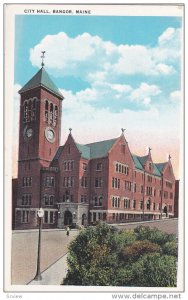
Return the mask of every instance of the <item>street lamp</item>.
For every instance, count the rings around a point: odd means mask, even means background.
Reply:
[[[41,248],[41,239],[42,223],[42,219],[44,215],[44,210],[41,208],[40,208],[37,213],[39,220],[39,228],[38,243],[38,249],[37,264],[37,269],[36,274],[34,278],[34,280],[42,280],[42,278],[40,270],[40,264]]]

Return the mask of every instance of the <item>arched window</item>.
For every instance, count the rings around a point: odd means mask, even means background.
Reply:
[[[103,197],[101,196],[99,196],[98,201],[98,205],[101,206],[102,206]]]
[[[31,119],[31,110],[32,102],[33,101],[29,100],[28,105],[28,121],[32,120]]]
[[[49,105],[47,99],[45,102],[45,121],[48,122],[48,109]]]
[[[31,120],[35,120],[36,116],[36,99],[34,98],[32,102],[32,109],[31,116]]]
[[[53,105],[54,104],[50,103],[50,124],[54,123],[53,122]]]
[[[150,210],[151,205],[151,201],[149,200],[147,200],[146,205],[147,210]]]
[[[27,122],[28,120],[28,105],[27,101],[25,101],[24,106],[24,122]]]
[[[56,126],[57,122],[58,112],[58,108],[59,107],[55,106],[54,113],[54,120],[53,125]]]

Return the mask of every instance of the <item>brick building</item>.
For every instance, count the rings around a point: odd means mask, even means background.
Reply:
[[[43,66],[34,76],[19,92],[21,96],[20,111],[19,152],[18,168],[17,191],[15,213],[15,229],[34,228],[38,227],[37,212],[40,206],[44,209],[43,228],[61,228],[67,225],[85,225],[103,220],[109,223],[157,219],[174,216],[175,179],[170,156],[168,161],[161,163],[153,163],[150,147],[147,155],[141,157],[131,153],[122,128],[122,134],[116,138],[83,145],[74,140],[71,130],[64,145],[60,147],[61,121],[61,104],[63,96],[52,81]]]

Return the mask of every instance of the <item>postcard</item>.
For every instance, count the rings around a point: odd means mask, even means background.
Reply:
[[[163,292],[180,293],[184,291],[184,125],[184,4],[177,4],[4,4],[5,22],[5,197],[4,201],[5,215],[5,249],[4,292],[95,292],[128,293]]]

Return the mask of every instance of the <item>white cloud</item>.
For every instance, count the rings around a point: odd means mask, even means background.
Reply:
[[[133,90],[130,95],[129,97],[131,101],[141,102],[146,105],[148,105],[151,101],[151,97],[153,97],[159,95],[161,92],[160,88],[158,86],[154,85],[148,85],[148,84],[144,82],[140,84],[139,88]]]
[[[68,75],[79,76],[83,79],[93,83],[96,81],[114,81],[118,76],[138,74],[151,75],[169,75],[173,73],[180,53],[180,29],[169,28],[161,34],[155,47],[151,47],[142,45],[130,45],[126,44],[122,45],[117,45],[109,41],[105,41],[98,36],[93,36],[88,33],[84,33],[73,38],[69,37],[66,33],[62,32],[52,35],[48,35],[43,38],[40,43],[30,50],[30,60],[34,66],[40,66],[41,62],[41,51],[45,49],[46,51],[46,58],[45,63],[48,69],[50,69],[54,76],[64,76]]]
[[[177,90],[172,92],[171,91],[170,98],[174,103],[174,101],[177,102],[178,101],[179,102],[181,98],[181,91]]]

